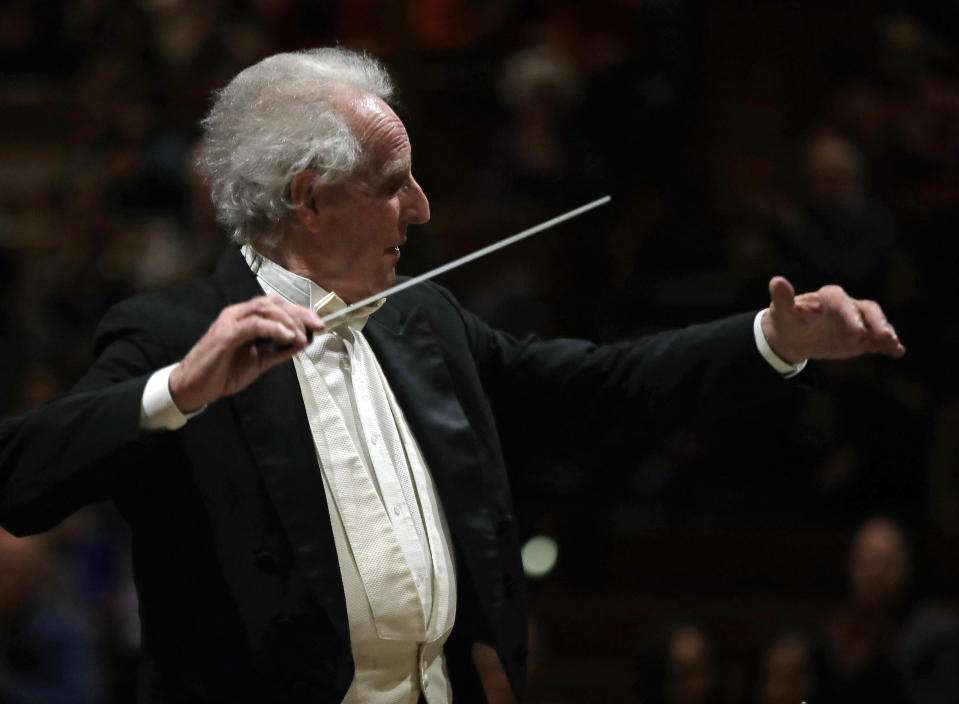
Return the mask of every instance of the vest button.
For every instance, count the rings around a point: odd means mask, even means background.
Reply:
[[[281,560],[273,552],[266,550],[262,550],[255,553],[254,558],[255,565],[260,571],[268,573],[276,574],[281,571]]]

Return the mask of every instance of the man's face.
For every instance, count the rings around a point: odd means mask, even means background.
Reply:
[[[407,225],[426,223],[430,216],[428,199],[411,174],[411,148],[405,128],[393,111],[378,97],[351,93],[338,96],[339,107],[363,147],[366,161],[359,171],[340,184],[317,186],[312,193],[315,202],[316,222],[310,245],[316,255],[311,258],[317,263],[317,283],[337,293],[349,303],[378,293],[394,285],[396,264],[400,256],[400,248],[407,240]]]

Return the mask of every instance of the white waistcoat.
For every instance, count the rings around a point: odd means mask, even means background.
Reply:
[[[448,529],[429,469],[362,330],[365,315],[320,334],[293,359],[320,467],[345,595],[355,674],[343,704],[415,704],[421,690],[429,704],[448,704],[452,699],[442,648],[453,626],[456,604],[455,576]],[[311,281],[287,271],[245,246],[244,254],[265,291],[315,309],[322,316],[346,305],[334,294],[328,294]]]

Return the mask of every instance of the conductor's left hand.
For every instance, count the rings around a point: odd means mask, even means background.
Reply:
[[[793,287],[785,277],[775,276],[769,283],[771,303],[762,321],[762,329],[770,346],[777,355],[791,363],[798,363],[805,359],[840,359],[853,357],[868,353],[877,353],[899,358],[906,352],[879,305],[875,301],[853,299],[840,286],[827,285],[814,292],[796,295]]]

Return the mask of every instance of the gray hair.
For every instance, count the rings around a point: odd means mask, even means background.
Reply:
[[[384,67],[372,57],[340,48],[325,48],[270,56],[241,72],[216,94],[212,109],[201,123],[205,137],[197,163],[209,183],[218,222],[229,230],[234,241],[241,244],[257,241],[269,244],[279,243],[292,210],[289,198],[289,184],[295,175],[310,167],[317,171],[316,183],[339,183],[363,164],[362,147],[341,113],[331,104],[331,96],[339,88],[354,89],[389,101],[394,87]]]

